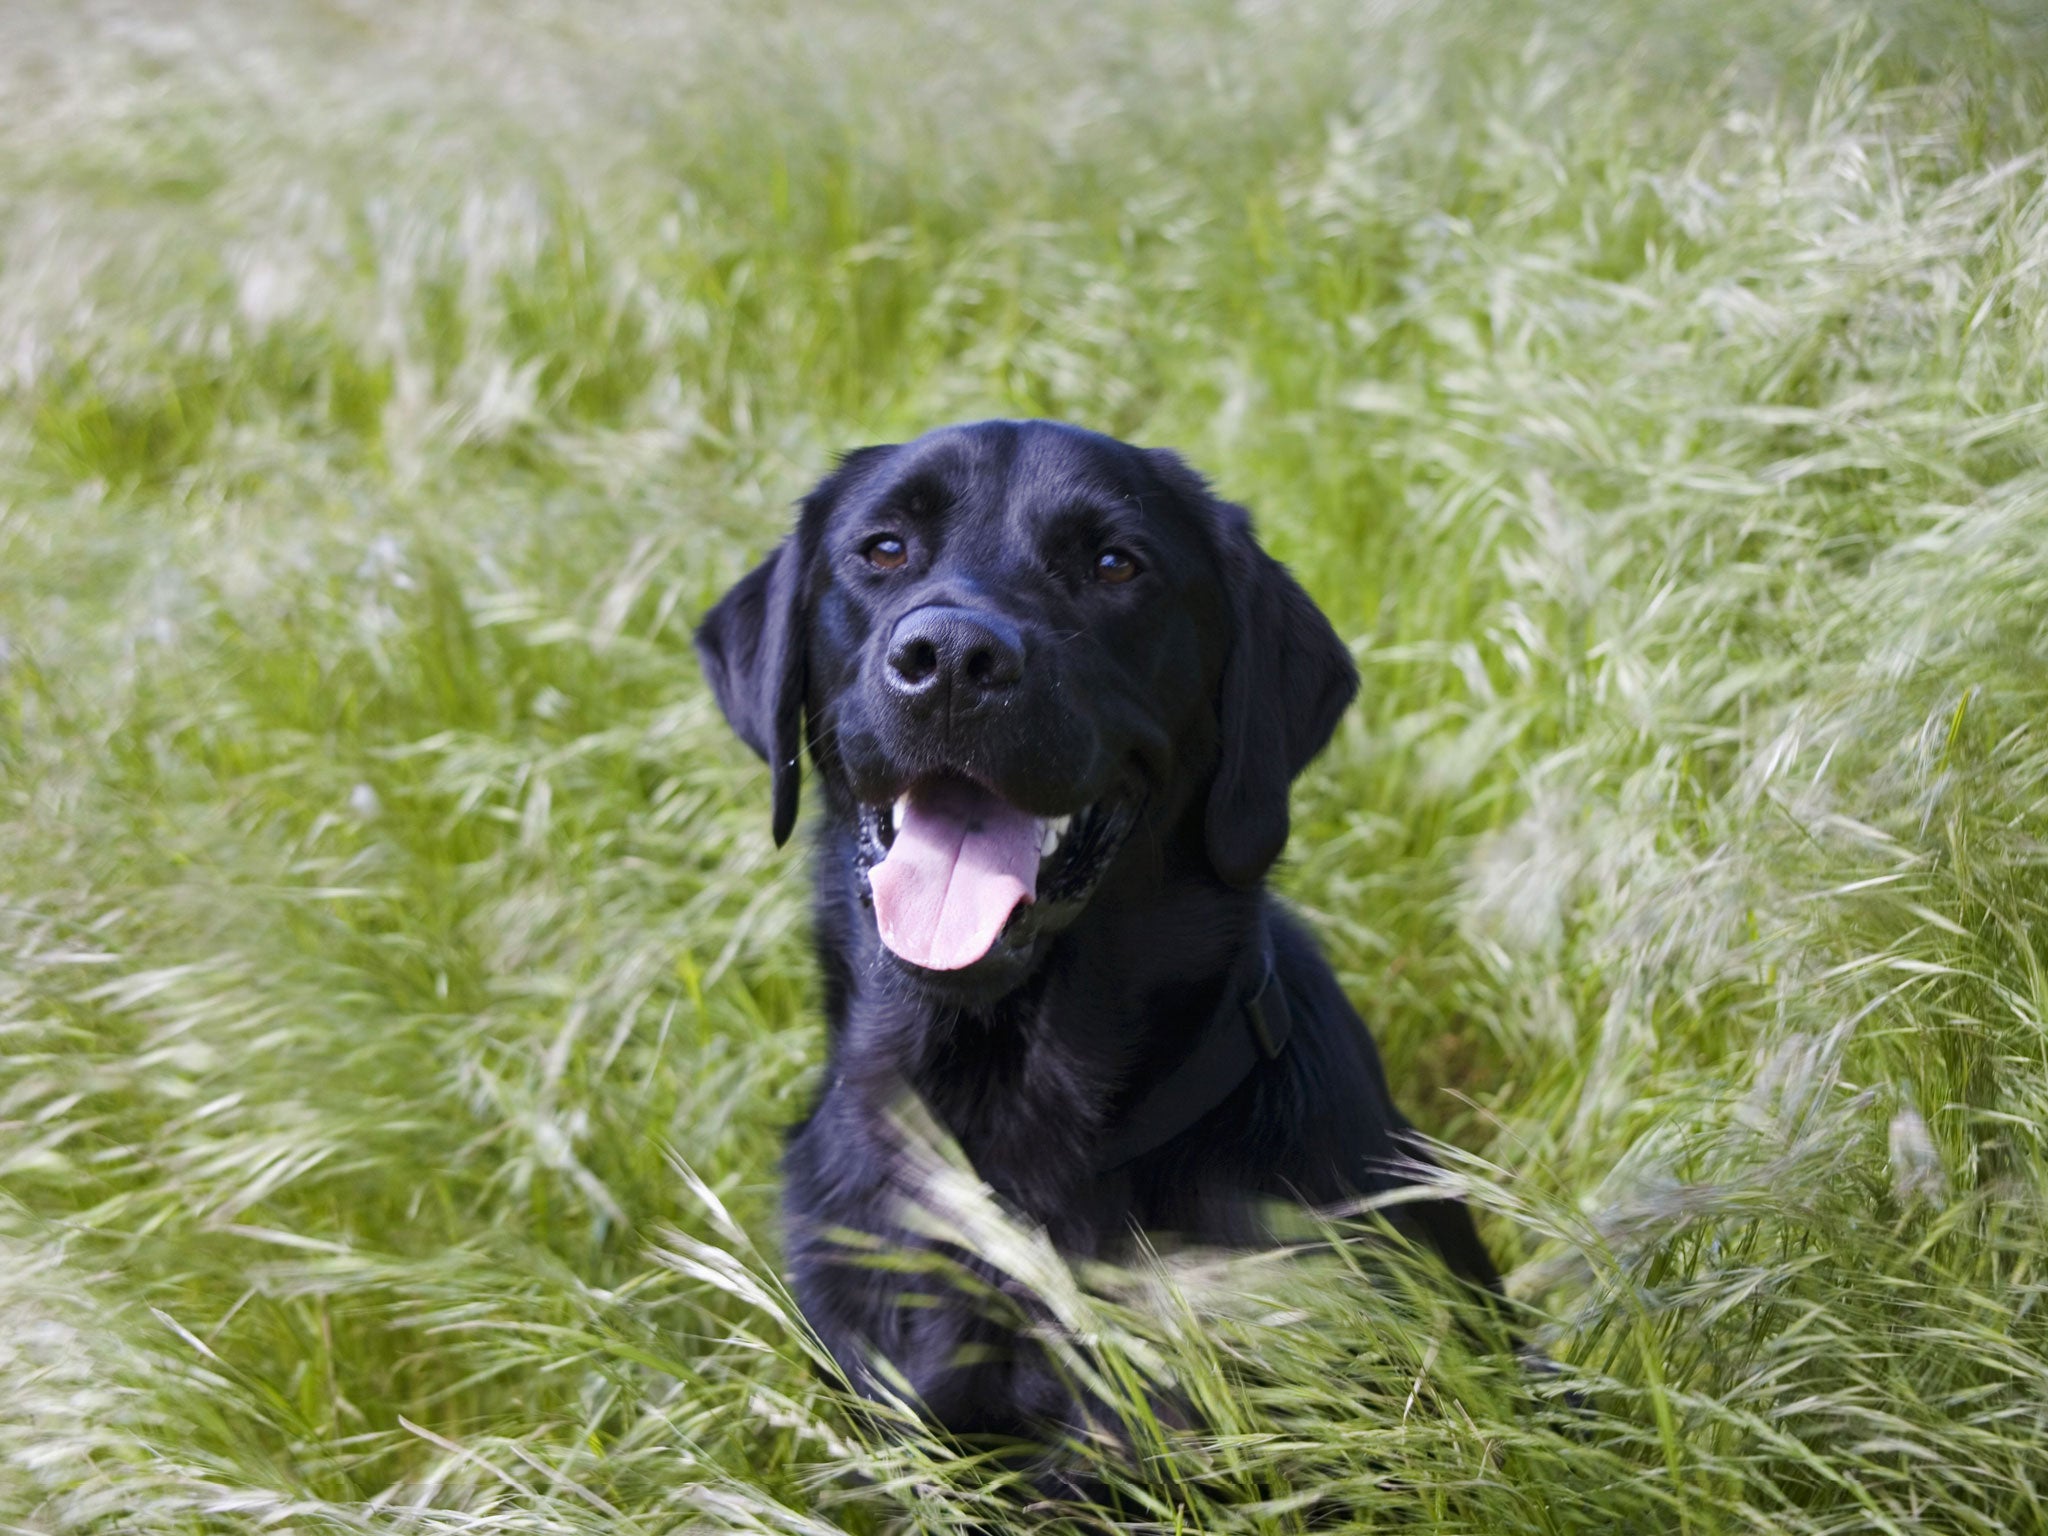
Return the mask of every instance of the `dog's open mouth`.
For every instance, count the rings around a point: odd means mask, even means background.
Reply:
[[[994,793],[963,778],[946,775],[919,782],[890,805],[861,808],[860,846],[882,943],[906,963],[931,971],[958,971],[981,961],[1020,921],[1026,908],[1085,898],[1135,821],[1134,804],[1104,800],[1067,815],[1040,818],[1009,804]]]

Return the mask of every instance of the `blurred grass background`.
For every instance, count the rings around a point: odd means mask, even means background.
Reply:
[[[1203,1434],[1140,1438],[1122,1520],[1200,1531],[2048,1530],[2048,976],[2041,951],[2048,797],[2048,24],[2035,6],[1956,0],[1453,0],[876,4],[403,6],[384,0],[162,6],[15,0],[0,20],[0,1521],[9,1531],[1022,1529],[1047,1519],[942,1444],[875,1434],[817,1381],[775,1280],[774,1156],[819,1055],[798,856],[769,846],[764,776],[710,706],[686,634],[838,450],[981,414],[1049,414],[1185,452],[1243,502],[1357,648],[1367,685],[1333,748],[1303,783],[1284,891],[1312,917],[1419,1124],[1447,1140],[1537,1330],[1591,1407],[1560,1419],[1446,1328],[1442,1297],[1394,1260],[1166,1267],[1083,1292],[997,1215],[963,1204],[1062,1304],[1113,1381],[1169,1377],[1207,1409]]]

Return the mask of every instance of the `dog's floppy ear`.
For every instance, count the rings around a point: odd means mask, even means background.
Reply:
[[[1219,760],[1206,811],[1205,832],[1210,860],[1222,880],[1246,888],[1262,879],[1283,851],[1288,836],[1290,783],[1324,747],[1359,687],[1356,667],[1349,652],[1319,608],[1285,568],[1256,544],[1246,510],[1210,496],[1203,487],[1231,609],[1231,630],[1218,698]],[[1199,487],[1198,476],[1174,462]]]
[[[1289,832],[1290,783],[1324,747],[1359,687],[1354,659],[1319,608],[1282,565],[1256,545],[1243,509],[1225,506],[1222,553],[1231,577],[1234,624],[1219,697],[1220,758],[1206,813],[1206,840],[1212,864],[1227,883],[1246,888],[1262,879],[1283,851]]]
[[[892,448],[882,446],[858,449],[843,456],[834,472],[802,500],[796,530],[740,581],[706,615],[694,633],[696,649],[720,707],[737,734],[768,763],[771,771],[772,831],[777,846],[784,844],[794,827],[799,803],[803,717],[806,682],[807,573],[827,515],[853,479]]]
[[[803,562],[799,534],[792,534],[741,580],[706,615],[693,636],[703,668],[725,717],[739,736],[771,766],[774,842],[783,845],[794,826],[799,800],[802,701],[805,692],[801,592]]]

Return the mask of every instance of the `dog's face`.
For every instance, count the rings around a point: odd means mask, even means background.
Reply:
[[[1050,936],[1073,923],[1141,827],[1160,838],[1196,815],[1213,877],[1239,888],[1258,883],[1286,841],[1288,784],[1325,741],[1357,685],[1349,655],[1304,592],[1252,540],[1244,512],[1216,499],[1178,459],[1052,422],[988,422],[936,431],[905,445],[855,451],[804,500],[796,532],[710,612],[697,635],[706,670],[729,721],[771,763],[778,843],[794,824],[804,724],[832,815],[846,822],[881,943],[923,984],[987,994],[1016,985],[1042,958]]]

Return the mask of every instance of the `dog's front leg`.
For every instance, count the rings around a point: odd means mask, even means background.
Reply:
[[[975,1260],[898,1232],[876,1233],[871,1241],[822,1237],[800,1243],[792,1254],[794,1284],[801,1306],[852,1387],[873,1398],[907,1397],[923,1417],[952,1434],[965,1437],[1038,1438],[1050,1427],[1077,1423],[1080,1408],[1042,1349],[1016,1325],[1017,1301],[994,1274]]]

